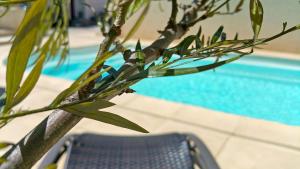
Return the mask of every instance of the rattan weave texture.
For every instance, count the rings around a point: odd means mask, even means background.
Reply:
[[[193,169],[193,164],[191,156],[189,152],[189,147],[185,136],[178,134],[172,134],[157,136],[134,137],[106,136],[87,134],[76,136],[72,145],[67,162],[67,169]]]

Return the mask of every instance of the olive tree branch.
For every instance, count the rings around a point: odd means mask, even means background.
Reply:
[[[106,37],[100,45],[99,51],[98,51],[96,59],[101,58],[102,55],[109,50],[110,46],[114,43],[116,39],[121,33],[121,27],[124,25],[126,17],[127,12],[130,5],[133,1],[134,0],[122,0],[124,1],[120,1],[117,10],[117,15],[114,23],[111,28]],[[91,83],[84,87],[79,91],[79,97],[82,98],[87,97],[89,93],[89,91],[93,88],[95,84],[93,80]],[[102,65],[98,65],[94,70],[92,70],[89,76],[91,76],[95,74],[101,70],[103,64],[100,64]]]

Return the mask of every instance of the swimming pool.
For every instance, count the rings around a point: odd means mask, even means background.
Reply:
[[[193,105],[233,114],[274,121],[291,125],[300,125],[300,61],[259,56],[249,56],[238,61],[219,68],[214,71],[207,71],[202,73],[175,77],[156,78],[144,80],[133,86],[138,94],[154,97],[171,101]],[[73,80],[77,78],[87,67],[89,67],[94,59],[98,47],[87,47],[85,48],[71,50],[71,55],[63,66],[57,67],[57,61],[53,60],[46,64],[42,74]],[[117,68],[123,63],[119,55],[110,60],[107,64]]]

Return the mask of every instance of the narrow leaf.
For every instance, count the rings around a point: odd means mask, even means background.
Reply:
[[[221,41],[225,41],[227,38],[227,34],[224,32],[222,32],[221,39]]]
[[[0,164],[2,164],[6,162],[7,161],[4,157],[0,157]]]
[[[12,143],[4,142],[0,142],[0,150],[8,147],[15,144]]]
[[[224,27],[222,26],[220,26],[217,31],[216,31],[212,37],[211,42],[209,43],[213,44],[217,42],[220,38],[223,32]]]
[[[46,58],[46,53],[42,53],[38,60],[37,60],[36,64],[26,79],[16,95],[14,100],[13,105],[17,105],[20,102],[32,91],[38,80],[40,76],[43,66],[44,63]]]
[[[148,12],[150,7],[150,0],[146,5],[146,6],[135,23],[132,27],[131,29],[126,36],[122,42],[123,43],[124,43],[130,39],[136,32],[140,27],[144,20],[146,15],[147,15]]]
[[[57,169],[58,165],[57,167],[57,164],[50,164],[46,166],[45,169]]]
[[[142,49],[141,44],[139,39],[138,42],[137,42],[135,50],[137,51],[141,51]]]
[[[142,46],[141,48],[140,40],[138,40],[136,47],[136,54],[135,52],[137,59],[137,63],[138,69],[141,70],[139,71],[144,70],[145,62],[145,55],[142,51]]]
[[[150,2],[148,1],[150,0],[134,0],[133,4],[132,2],[128,9],[127,14],[127,18],[131,17],[134,13],[138,11],[141,7]]]
[[[193,42],[195,40],[196,36],[195,35],[191,35],[189,36],[188,36],[182,40],[179,44],[172,48],[170,49],[174,49],[177,50],[178,54],[185,54],[187,50]]]
[[[171,58],[173,54],[173,52],[166,50],[164,50],[162,56],[163,54],[163,63],[167,63]]]
[[[161,69],[159,70],[149,69],[136,75],[131,77],[128,79],[129,81],[138,79],[158,77],[174,76],[190,74],[197,73],[213,69],[223,65],[234,61],[242,57],[247,54],[241,54],[241,55],[222,61],[215,63],[207,65],[189,68],[185,68],[169,69]]]
[[[101,76],[102,74],[110,70],[112,68],[110,67],[109,67],[105,69],[104,70],[89,77],[85,80],[81,81],[75,81],[70,87],[66,89],[57,96],[51,104],[51,106],[57,106],[59,104],[69,96],[76,92],[77,91],[81,88],[89,83],[94,80]]]
[[[46,0],[39,0],[35,2],[31,6],[27,11],[25,16],[17,31],[9,54],[7,63],[6,82],[6,93],[7,91],[6,107],[10,107],[13,101],[14,96],[19,88],[27,63],[36,43],[37,36],[39,29],[40,21],[42,13],[46,6],[47,2]]]
[[[5,6],[17,4],[19,4],[31,2],[36,0],[1,0],[0,2],[0,6]]]
[[[252,26],[252,27],[254,34],[254,39],[257,39],[258,37],[259,32],[260,32],[263,20],[263,13],[264,13],[262,4],[261,4],[260,0],[250,0],[250,15]]]
[[[112,106],[113,104],[107,101],[103,100],[98,100],[94,102],[88,102],[75,105],[63,108],[64,110],[77,115],[80,116],[96,120],[102,122],[121,127],[141,132],[146,133],[148,133],[148,131],[136,124],[118,115],[112,113],[101,111],[98,110],[100,109]]]

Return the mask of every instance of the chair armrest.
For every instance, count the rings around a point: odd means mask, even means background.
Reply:
[[[195,149],[195,151],[193,154],[195,162],[201,169],[220,169],[220,168],[215,159],[207,147],[201,139],[192,134],[186,134],[187,138],[187,140],[191,142],[190,145],[192,149]]]

